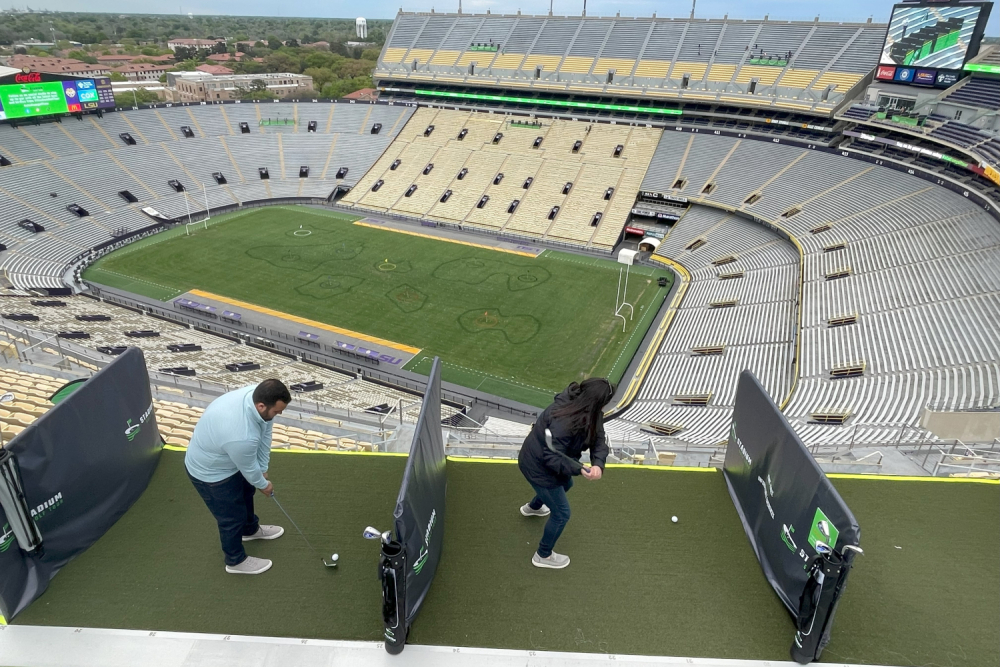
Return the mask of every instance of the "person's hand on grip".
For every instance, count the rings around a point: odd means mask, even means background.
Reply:
[[[589,480],[595,481],[601,479],[602,475],[602,469],[598,466],[584,466],[581,470],[581,475]]]
[[[273,484],[269,480],[266,487],[258,490],[267,497],[273,495]]]

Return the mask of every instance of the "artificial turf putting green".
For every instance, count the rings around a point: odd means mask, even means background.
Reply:
[[[786,660],[794,631],[791,619],[764,578],[741,527],[720,473],[610,468],[600,482],[579,481],[570,493],[573,517],[557,547],[573,559],[563,571],[538,570],[528,563],[545,520],[522,517],[516,510],[531,494],[515,465],[449,461],[444,547],[438,573],[410,634],[410,643],[548,650]],[[148,490],[130,511],[94,546],[60,572],[42,597],[12,621],[16,624],[105,627],[379,641],[381,630],[377,545],[360,537],[367,524],[387,529],[406,458],[316,454],[274,453],[271,470],[278,498],[319,549],[341,553],[339,569],[325,569],[290,527],[279,541],[250,543],[248,553],[275,559],[273,570],[255,578],[225,575],[214,522],[184,474],[181,452],[165,452]],[[860,522],[865,555],[859,558],[838,611],[825,661],[902,665],[982,666],[1000,663],[1000,489],[996,485],[839,479],[834,482]],[[275,507],[258,495],[258,513],[265,523],[286,523]]]
[[[422,349],[405,368],[426,374],[435,355],[442,357],[444,380],[543,407],[569,382],[591,376],[606,376],[618,382],[670,289],[671,272],[633,265],[627,298],[634,305],[634,317],[622,331],[621,319],[613,317],[620,263],[547,250],[537,258],[351,224],[359,218],[310,207],[265,207],[215,218],[209,226],[186,236],[184,228],[162,233],[104,257],[83,274],[87,280],[166,300],[195,288]],[[667,287],[658,287],[657,277],[668,277]]]

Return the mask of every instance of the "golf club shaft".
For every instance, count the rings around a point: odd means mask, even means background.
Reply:
[[[314,553],[316,555],[320,555],[318,551],[314,548],[297,525],[291,518],[274,495],[272,493],[271,497],[289,522],[290,522],[305,542]]]
[[[545,429],[545,440],[547,448],[551,451],[559,455],[568,461],[575,470],[580,470],[584,468],[584,464],[579,461],[574,459],[558,449],[553,445],[551,432],[549,429]]]

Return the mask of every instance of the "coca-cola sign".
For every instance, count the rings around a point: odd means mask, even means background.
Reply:
[[[40,73],[36,72],[27,73],[17,74],[15,77],[15,83],[37,83],[41,82],[41,78]]]

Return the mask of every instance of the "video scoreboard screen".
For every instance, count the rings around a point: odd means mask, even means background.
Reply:
[[[977,55],[992,3],[941,3],[917,2],[895,5],[876,72],[876,79],[896,83],[940,87],[947,87],[959,81],[963,67],[968,59]]]
[[[0,79],[0,120],[7,120],[79,112],[101,108],[115,108],[110,79],[106,77],[80,79],[63,77],[34,72],[27,72]]]

